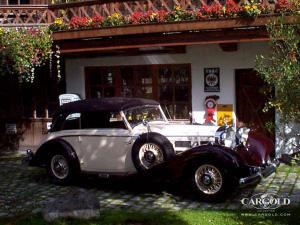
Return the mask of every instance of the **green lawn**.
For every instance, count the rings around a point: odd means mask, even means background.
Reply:
[[[49,224],[62,225],[97,225],[95,224],[104,225],[248,225],[257,225],[261,224],[266,225],[285,225],[298,224],[298,220],[296,215],[300,213],[300,208],[294,208],[296,209],[286,210],[282,213],[289,213],[289,216],[265,216],[257,215],[258,211],[248,212],[251,216],[245,216],[241,214],[245,211],[232,211],[190,210],[186,210],[178,212],[172,212],[150,213],[145,214],[128,212],[124,210],[118,211],[107,211],[102,213],[99,219],[91,220],[83,220],[65,219],[57,220],[53,223],[46,223],[43,219],[41,215],[18,217],[20,218],[6,219],[7,220],[1,219],[0,224],[7,225],[45,225]],[[274,213],[280,213],[277,209]]]

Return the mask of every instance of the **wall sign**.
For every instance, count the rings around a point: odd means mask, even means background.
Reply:
[[[204,91],[207,92],[220,92],[220,68],[204,68]]]
[[[233,124],[233,105],[231,104],[217,104],[217,125],[220,126],[227,125],[232,126]]]
[[[17,132],[17,125],[14,123],[10,123],[8,124],[9,123],[5,124],[6,132],[6,134],[16,134]]]

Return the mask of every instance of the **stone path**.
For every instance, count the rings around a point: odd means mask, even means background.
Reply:
[[[254,189],[249,188],[240,190],[231,198],[223,203],[207,203],[191,199],[191,198],[175,192],[171,188],[165,187],[151,187],[145,188],[137,186],[140,184],[131,184],[131,181],[112,181],[100,179],[84,179],[82,184],[74,186],[59,186],[52,184],[49,180],[45,170],[37,168],[32,168],[22,165],[20,160],[0,159],[0,217],[10,217],[27,213],[35,213],[40,212],[42,206],[57,196],[62,196],[72,190],[83,188],[89,191],[97,196],[100,202],[101,210],[114,209],[124,209],[144,212],[153,211],[161,211],[165,210],[174,211],[184,209],[239,209],[244,207],[239,200],[244,197],[249,197],[257,193],[267,193],[274,192],[281,196],[289,196],[292,206],[299,205],[300,201],[300,176],[295,172],[279,172],[266,179]]]

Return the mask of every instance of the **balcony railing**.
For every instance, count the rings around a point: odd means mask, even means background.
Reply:
[[[224,0],[100,0],[85,0],[61,4],[50,4],[58,2],[55,0],[42,0],[39,2],[48,2],[48,4],[42,5],[0,5],[0,26],[34,26],[47,25],[53,23],[57,17],[61,17],[66,23],[70,21],[72,17],[78,16],[79,17],[87,17],[91,18],[100,15],[104,17],[108,17],[114,13],[118,13],[125,17],[137,11],[143,12],[151,10],[155,11],[162,10],[169,12],[173,10],[175,6],[179,6],[184,10],[194,10],[206,5],[217,4],[224,5],[226,1]],[[260,0],[269,8],[274,8],[277,0]],[[250,3],[250,0],[239,0],[238,4]],[[68,0],[57,1],[59,2],[63,2]]]
[[[49,9],[47,5],[37,5],[35,6],[0,6],[0,26],[16,27],[29,26],[35,26],[46,25],[50,24],[54,21],[56,17],[53,11]]]

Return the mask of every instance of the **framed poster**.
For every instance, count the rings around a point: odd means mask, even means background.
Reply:
[[[233,124],[233,105],[231,104],[217,104],[217,124],[218,126],[222,126],[228,124],[226,125],[232,126]]]
[[[220,68],[204,68],[204,91],[207,92],[220,92]]]

